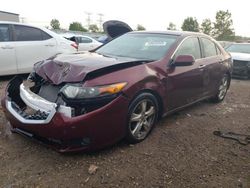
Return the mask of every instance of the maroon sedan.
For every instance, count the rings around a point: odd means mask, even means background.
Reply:
[[[8,120],[12,126],[12,131],[25,135],[50,145],[62,152],[85,150],[95,150],[114,143],[124,138],[131,143],[137,143],[145,139],[150,133],[158,119],[201,100],[210,99],[215,102],[219,102],[224,99],[230,84],[232,69],[231,57],[216,41],[205,34],[170,31],[164,32],[128,32],[95,50],[91,52],[72,54],[62,54],[40,62],[36,63],[34,67],[34,72],[30,74],[28,81],[23,81],[19,76],[10,81],[4,97],[1,102]]]

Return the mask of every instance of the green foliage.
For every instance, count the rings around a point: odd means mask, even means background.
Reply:
[[[135,30],[140,31],[145,30],[147,29],[143,26],[139,24],[137,25],[137,29]]]
[[[211,35],[213,30],[213,28],[212,23],[210,19],[204,19],[201,25],[201,31],[206,34],[209,35]]]
[[[69,30],[74,31],[78,31],[87,32],[88,30],[82,26],[83,25],[79,22],[72,22],[69,27]]]
[[[228,41],[230,40],[234,40],[235,35],[233,27],[233,21],[231,17],[232,16],[230,12],[227,10],[228,11],[223,11],[221,10],[216,13],[216,22],[214,24],[214,29],[213,33],[214,37],[218,40]]]
[[[170,22],[168,28],[167,26],[167,30],[176,30],[176,25],[174,23]]]
[[[92,24],[88,26],[90,27],[88,28],[90,32],[94,32],[95,33],[99,32],[99,29],[97,25],[96,24]]]
[[[191,17],[187,17],[183,22],[182,27],[181,27],[183,31],[188,31],[199,32],[199,24],[196,18]]]
[[[60,24],[59,20],[55,19],[52,19],[50,23],[50,26],[54,29],[60,29]]]

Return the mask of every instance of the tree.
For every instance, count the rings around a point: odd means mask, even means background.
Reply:
[[[137,24],[137,29],[135,30],[140,31],[145,30],[147,29],[143,26],[139,24]]]
[[[201,25],[201,31],[206,34],[209,35],[211,35],[213,30],[212,23],[210,19],[204,19]]]
[[[167,26],[167,30],[176,30],[176,25],[174,23],[170,22],[168,28]]]
[[[232,16],[230,12],[227,10],[228,11],[223,11],[221,10],[216,13],[216,22],[214,24],[214,33],[213,31],[214,37],[218,40],[223,40],[227,41],[230,40],[234,40],[235,34],[233,27],[233,21],[231,17]]]
[[[72,22],[69,27],[69,30],[76,31],[80,31],[85,32],[89,31],[85,28],[84,28],[80,22]]]
[[[55,19],[52,19],[50,23],[50,26],[54,29],[60,29],[60,24],[59,20]]]
[[[182,27],[181,27],[183,31],[188,31],[199,32],[199,24],[196,18],[191,17],[187,17],[183,22]]]
[[[96,24],[93,24],[89,25],[89,29],[88,27],[89,31],[96,33],[100,30],[99,29],[97,25]]]

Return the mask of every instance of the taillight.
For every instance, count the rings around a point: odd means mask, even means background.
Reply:
[[[71,46],[75,48],[77,51],[78,49],[78,45],[76,43],[72,43]]]

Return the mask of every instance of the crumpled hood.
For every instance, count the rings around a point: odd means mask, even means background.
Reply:
[[[78,82],[83,81],[86,76],[91,72],[105,68],[112,67],[116,65],[125,64],[129,62],[138,62],[138,59],[124,58],[116,58],[103,56],[96,53],[86,52],[87,53],[71,54],[60,54],[56,56],[46,60],[36,63],[34,67],[34,71],[40,76],[46,80],[48,80],[56,85],[66,82]],[[142,62],[142,60],[139,61]]]
[[[246,53],[240,53],[230,52],[231,55],[233,60],[248,61],[250,61],[250,54]]]

